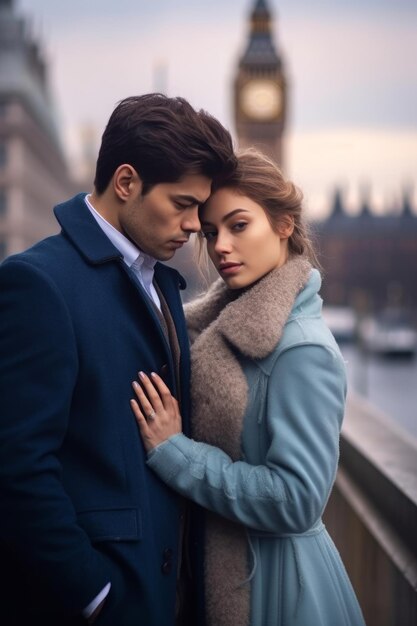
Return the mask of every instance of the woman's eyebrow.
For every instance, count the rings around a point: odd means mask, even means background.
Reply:
[[[224,222],[231,217],[240,212],[250,212],[246,209],[240,208],[237,208],[228,213],[224,216],[223,217],[221,221]],[[210,223],[203,220],[202,222],[201,220],[201,225],[210,226],[214,225]]]

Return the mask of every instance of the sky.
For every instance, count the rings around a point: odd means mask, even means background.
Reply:
[[[417,1],[410,0],[268,0],[274,18],[274,38],[284,62],[289,84],[290,111],[285,140],[285,171],[304,192],[307,210],[312,217],[325,216],[329,209],[331,195],[336,187],[342,188],[348,209],[353,213],[358,210],[361,194],[366,190],[377,213],[399,206],[404,188],[411,189],[417,210]],[[42,41],[50,72],[50,86],[68,159],[75,169],[80,162],[82,129],[90,129],[98,144],[109,115],[118,101],[129,95],[164,89],[169,96],[182,95],[196,107],[207,109],[234,133],[231,88],[238,61],[248,36],[248,16],[255,0],[72,0],[68,2],[53,0],[15,0],[17,11],[31,20],[33,31]]]

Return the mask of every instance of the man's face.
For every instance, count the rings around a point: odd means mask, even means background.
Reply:
[[[140,193],[135,197],[123,204],[118,213],[118,225],[120,230],[144,252],[161,261],[167,261],[173,257],[177,249],[187,242],[191,234],[200,230],[200,224],[198,214],[198,207],[210,196],[211,180],[203,175],[195,174],[188,174],[175,183],[161,183],[156,185],[144,196]]]

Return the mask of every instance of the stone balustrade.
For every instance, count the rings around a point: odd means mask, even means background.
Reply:
[[[398,428],[380,412],[359,396],[350,393],[341,441],[341,458],[337,479],[324,516],[325,522],[340,552],[362,608],[367,626],[416,626],[417,622],[417,441]]]

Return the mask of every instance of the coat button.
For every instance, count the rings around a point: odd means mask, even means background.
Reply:
[[[172,571],[172,567],[173,549],[169,548],[165,548],[163,551],[163,562],[161,568],[163,574],[165,575],[169,575]]]
[[[168,369],[168,364],[165,364],[161,366],[160,371],[160,377],[165,381],[166,378],[168,374],[169,368]]]
[[[168,575],[171,573],[172,569],[172,562],[171,560],[167,560],[166,562],[165,560],[161,567],[162,572],[164,575]]]

